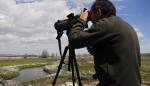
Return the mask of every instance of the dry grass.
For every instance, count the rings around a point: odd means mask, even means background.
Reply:
[[[84,59],[83,57],[82,59],[78,59],[79,68],[81,76],[82,82],[85,83],[89,84],[89,83],[93,81],[92,77],[91,77],[93,73],[94,75],[93,63],[93,59],[89,58]],[[141,71],[142,79],[143,83],[147,86],[150,86],[150,59],[142,59],[142,64]],[[50,86],[50,85],[52,82],[54,78],[54,76],[50,77],[52,78],[47,78],[36,80],[31,81],[23,83],[25,85],[23,86],[28,86],[30,84],[33,86]],[[67,71],[67,66],[64,66],[62,69],[61,75],[59,77],[57,81],[57,84],[56,86],[60,86],[58,84],[64,84],[66,82],[71,81],[71,72],[70,75]]]

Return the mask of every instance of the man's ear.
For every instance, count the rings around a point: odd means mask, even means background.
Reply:
[[[102,15],[101,9],[98,9],[98,12],[101,17]]]

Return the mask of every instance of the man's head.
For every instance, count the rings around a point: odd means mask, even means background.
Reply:
[[[116,9],[114,5],[113,5],[111,1],[107,0],[96,0],[93,4],[90,11],[91,15],[92,22],[94,23],[100,19],[111,16],[112,15],[116,16]]]

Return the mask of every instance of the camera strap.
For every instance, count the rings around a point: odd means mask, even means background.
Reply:
[[[58,42],[60,55],[62,58],[62,54],[61,43],[61,39],[58,39]]]
[[[60,39],[63,34],[63,32],[61,32],[57,31],[57,35],[58,34],[56,38],[58,41],[58,43],[60,55],[62,58],[62,52],[61,43],[61,39]]]

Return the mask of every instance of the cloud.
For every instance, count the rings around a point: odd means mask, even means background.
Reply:
[[[91,4],[91,0],[20,0],[17,1],[21,1],[18,5],[15,0],[0,0],[0,47],[0,54],[25,54],[40,54],[43,50],[47,49],[49,53],[58,53],[58,46],[56,38],[57,33],[56,32],[54,27],[54,23],[59,19],[63,19],[67,18],[65,16],[72,12],[77,14],[81,11],[79,9],[83,8],[86,4],[87,5]],[[66,44],[67,46],[67,39],[65,35],[62,38],[62,43],[63,49]],[[139,37],[143,37],[143,33],[136,26],[135,28],[136,30],[139,36]],[[78,53],[83,53],[88,52],[84,50],[86,49],[80,49],[82,50],[77,50]],[[22,2],[23,1],[26,1],[26,3],[22,3]],[[30,1],[34,1],[31,4]],[[74,5],[75,7],[72,6]]]
[[[133,25],[133,27],[135,30],[139,38],[140,38],[144,37],[144,33],[135,25]]]
[[[0,35],[0,38],[1,42],[4,42],[4,40],[13,41],[14,39],[18,39],[19,38],[15,35],[11,34],[3,34],[5,35]]]
[[[96,0],[74,0],[77,4],[88,4]],[[72,1],[73,1],[73,0],[72,0]]]
[[[67,4],[70,8],[71,9],[76,9],[80,10],[84,8],[90,9],[91,6],[93,1],[96,1],[94,0],[67,0]]]
[[[121,2],[125,0],[109,0],[112,1],[117,2]]]
[[[43,50],[47,49],[49,53],[58,53],[58,46],[56,38],[57,33],[56,32],[54,28],[54,23],[59,19],[66,19],[66,15],[67,15],[72,12],[75,12],[76,14],[80,12],[79,10],[75,8],[72,9],[71,10],[69,5],[67,5],[67,0],[0,0],[0,48],[0,54],[26,54],[24,53],[31,54],[40,54],[42,51]],[[66,44],[67,46],[67,39],[64,34],[64,36],[62,38],[62,43],[63,49]],[[74,3],[78,4],[76,5],[78,6],[83,4],[80,4],[80,0],[76,0],[78,1]],[[82,1],[82,3],[86,3],[86,1]]]
[[[150,40],[148,39],[142,39],[140,42],[141,47],[140,45],[141,51],[141,53],[149,53],[150,49]]]
[[[16,2],[16,4],[29,3],[33,3],[37,1],[42,1],[40,0],[15,0]]]
[[[123,11],[127,8],[125,6],[121,5],[117,5],[116,8],[117,11]]]
[[[40,53],[42,49],[47,49],[50,53],[55,52],[57,52],[57,42],[55,38],[56,34],[56,32],[53,26],[55,22],[59,19],[63,19],[67,17],[64,17],[71,12],[71,11],[67,5],[65,0],[15,0],[0,0],[0,48],[1,46],[0,52],[3,53],[9,53],[20,54],[27,53],[32,54],[30,53],[38,54]],[[65,44],[67,42],[63,42],[65,46]],[[16,3],[16,1],[21,3]],[[35,1],[31,3],[30,4],[31,1]],[[64,41],[66,41],[64,37]]]

